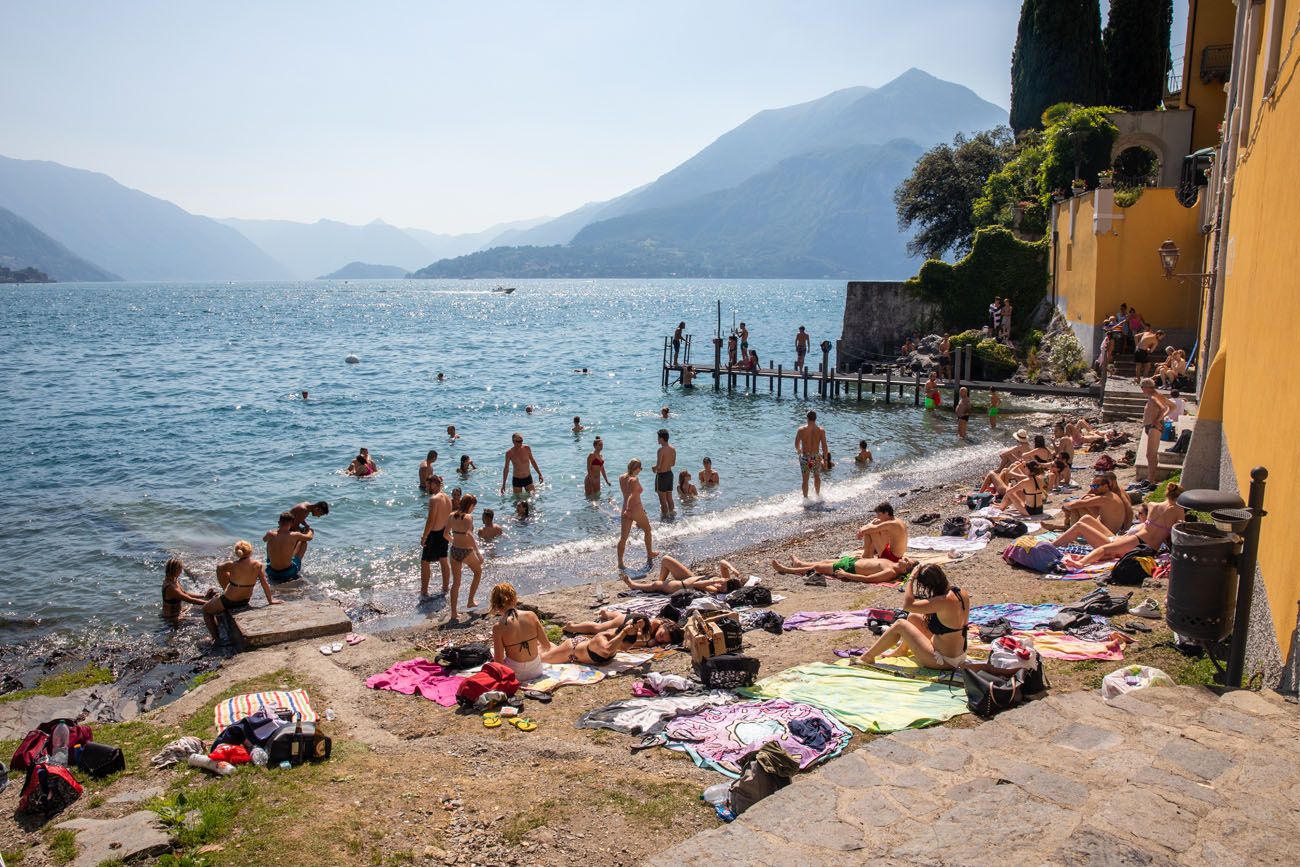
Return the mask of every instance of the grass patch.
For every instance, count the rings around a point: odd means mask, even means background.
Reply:
[[[548,622],[544,624],[544,631],[549,641],[553,644],[560,644],[564,639],[564,633],[561,625]]]
[[[627,737],[608,729],[601,728],[588,730],[589,736],[594,743],[602,745],[608,745],[616,743]]]
[[[36,696],[50,696],[57,697],[66,695],[75,690],[90,686],[113,683],[116,679],[110,670],[101,666],[90,664],[83,668],[52,675],[42,679],[35,687],[17,691],[0,696],[0,703],[16,701]]]
[[[547,799],[535,803],[527,810],[511,818],[504,823],[501,832],[503,839],[512,846],[518,846],[526,835],[532,831],[547,825],[550,818],[559,816],[560,801]]]
[[[1212,661],[1207,654],[1199,657],[1187,657],[1185,665],[1170,674],[1178,685],[1198,685],[1215,686],[1219,685],[1215,679],[1217,672]]]
[[[1102,660],[1085,660],[1076,662],[1072,666],[1072,671],[1081,677],[1076,686],[1091,690],[1098,690],[1102,687],[1103,678],[1110,671],[1104,670]],[[1106,662],[1106,668],[1114,664],[1110,662]]]
[[[188,684],[187,690],[193,690],[218,677],[221,672],[216,669],[201,673],[192,678]]]
[[[175,832],[180,846],[189,849],[206,844],[225,836],[233,825],[236,817],[242,810],[256,805],[259,796],[252,775],[242,772],[230,778],[213,780],[197,786],[190,787],[150,803],[149,808],[159,815],[161,822]],[[184,818],[192,811],[198,811],[198,821],[187,823]]]
[[[74,831],[65,829],[54,832],[49,839],[49,847],[53,860],[58,864],[67,864],[74,860],[77,854],[77,849]]]
[[[702,803],[696,786],[681,782],[635,782],[629,789],[610,791],[605,797],[614,808],[639,824],[645,824],[658,829],[670,828],[674,821],[686,811],[699,808]]]
[[[0,859],[9,867],[17,867],[24,861],[27,849],[21,849],[19,850],[8,850],[0,851]]]

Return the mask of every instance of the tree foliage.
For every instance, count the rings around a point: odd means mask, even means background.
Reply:
[[[893,196],[900,229],[920,228],[907,245],[909,255],[938,259],[951,250],[963,254],[969,250],[975,228],[972,218],[973,203],[981,194],[988,178],[1003,167],[1014,151],[1014,140],[1008,127],[997,127],[968,137],[959,132],[950,144],[937,145],[922,156],[909,176],[895,191]]]
[[[1043,110],[1061,101],[1093,106],[1102,101],[1105,90],[1099,0],[1023,0],[1016,42],[1012,58],[1011,126],[1018,134],[1041,126]]]
[[[1169,60],[1170,32],[1173,12],[1171,0],[1110,0],[1107,24],[1102,36],[1107,86],[1107,101],[1128,110],[1140,111],[1157,109],[1162,101]]]
[[[1018,207],[1021,214],[1019,228],[1023,233],[1040,237],[1046,232],[1047,204],[1040,188],[1040,173],[1044,155],[1041,132],[1026,133],[1019,143],[1015,156],[998,171],[989,176],[982,191],[973,204],[972,219],[976,227],[997,225],[1008,229],[1016,227],[1016,212]]]
[[[1045,193],[1069,188],[1073,179],[1082,178],[1090,189],[1096,186],[1098,173],[1110,166],[1112,149],[1119,131],[1108,115],[1118,112],[1117,108],[1102,106],[1085,107],[1075,106],[1060,115],[1059,120],[1047,127],[1043,135],[1044,158],[1040,168],[1040,188]]]

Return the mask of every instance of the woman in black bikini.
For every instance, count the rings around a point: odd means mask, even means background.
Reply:
[[[457,607],[463,568],[466,563],[471,568],[473,576],[467,599],[467,610],[478,606],[475,598],[482,575],[483,562],[474,534],[472,513],[478,501],[473,494],[465,494],[461,498],[458,506],[449,517],[446,530],[450,544],[448,551],[452,575],[449,606],[449,622],[453,623],[458,620]]]
[[[1025,516],[1042,516],[1046,496],[1047,488],[1042,479],[1042,466],[1037,460],[1031,460],[1026,465],[1027,477],[1009,488],[1003,494],[1001,502],[1003,510],[1011,509]]]
[[[252,558],[253,547],[248,541],[238,540],[234,547],[234,560],[221,563],[217,568],[216,574],[221,590],[220,594],[207,601],[202,608],[205,623],[215,643],[220,641],[217,620],[217,615],[227,612],[237,612],[249,606],[253,589],[260,583],[269,605],[280,604],[278,600],[272,598],[262,562]]]
[[[500,618],[492,629],[494,661],[504,664],[512,669],[521,683],[532,680],[542,674],[542,653],[553,648],[540,621],[534,612],[517,610],[517,592],[510,583],[500,583],[493,588],[490,595],[490,610]]]
[[[210,590],[206,596],[197,596],[186,591],[181,584],[180,579],[185,567],[180,558],[170,558],[165,565],[165,574],[162,590],[162,617],[174,623],[180,619],[182,612],[182,602],[201,606],[206,604],[216,592]]]
[[[941,670],[956,669],[965,666],[970,598],[961,588],[951,585],[943,570],[938,565],[929,564],[920,567],[908,582],[902,606],[909,614],[907,618],[895,621],[858,661],[871,666],[878,658],[911,655],[922,666]]]
[[[604,666],[613,661],[618,652],[630,649],[635,645],[641,633],[642,623],[637,619],[630,619],[619,631],[598,633],[588,638],[572,637],[541,652],[541,660],[546,663],[572,663],[598,666]]]
[[[600,495],[602,479],[605,486],[611,484],[604,468],[604,460],[602,456],[603,446],[603,441],[598,435],[592,442],[592,451],[586,458],[586,474],[584,480],[584,493],[587,498]]]

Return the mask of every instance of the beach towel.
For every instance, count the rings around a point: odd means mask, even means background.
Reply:
[[[447,674],[443,666],[424,658],[415,658],[395,664],[385,671],[370,677],[364,682],[368,688],[388,690],[407,695],[417,694],[444,707],[456,706],[456,693],[461,683],[465,680],[464,676]]]
[[[617,676],[632,670],[641,668],[653,658],[653,654],[620,652],[608,665],[600,668],[586,665],[565,663],[543,665],[541,675],[522,684],[523,688],[549,693],[568,685],[591,685],[601,681],[607,676]]]
[[[214,709],[214,726],[218,733],[230,725],[264,707],[273,713],[279,708],[300,716],[303,722],[315,722],[317,717],[306,691],[302,689],[288,691],[267,691],[237,696],[218,703]]]
[[[774,741],[805,769],[841,753],[851,738],[851,732],[832,716],[810,704],[782,699],[769,699],[702,708],[667,719],[656,733],[665,748],[688,754],[698,767],[713,769],[733,778],[740,776],[739,760],[764,744]],[[814,743],[807,743],[791,731],[791,724],[800,729],[799,721],[820,720],[832,733],[824,742],[819,736]]]
[[[779,697],[808,703],[823,709],[844,723],[865,732],[880,733],[931,726],[968,712],[964,687],[934,682],[920,678],[907,678],[866,667],[815,662],[793,667],[737,692],[755,698]]]
[[[1112,632],[1109,638],[1103,641],[1087,640],[1066,633],[1041,630],[1017,631],[1013,635],[1032,638],[1035,647],[1042,656],[1046,658],[1077,661],[1082,660],[1120,660],[1124,659],[1123,648],[1133,640],[1119,632]]]
[[[914,537],[908,540],[908,550],[951,553],[956,554],[971,554],[984,549],[989,543],[989,537],[981,537],[974,539],[969,539],[961,537],[937,536]]]
[[[576,723],[577,728],[604,728],[626,734],[637,735],[644,733],[666,718],[707,707],[733,703],[739,700],[734,694],[728,691],[716,690],[707,692],[618,700],[583,714]]]
[[[785,631],[799,630],[806,631],[833,631],[866,628],[872,618],[893,620],[895,614],[891,609],[869,608],[854,611],[799,612],[789,615],[785,620],[783,626]]]
[[[1020,603],[995,603],[972,607],[968,621],[973,625],[980,625],[999,618],[1005,618],[1013,630],[1031,630],[1035,627],[1047,624],[1057,615],[1063,606],[1059,604],[1049,604],[1031,605]]]

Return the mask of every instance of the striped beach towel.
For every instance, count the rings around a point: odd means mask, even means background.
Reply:
[[[268,691],[237,696],[218,703],[214,710],[214,724],[218,733],[231,724],[253,713],[263,706],[272,711],[279,708],[301,715],[302,721],[315,722],[318,718],[304,689],[288,691]]]

